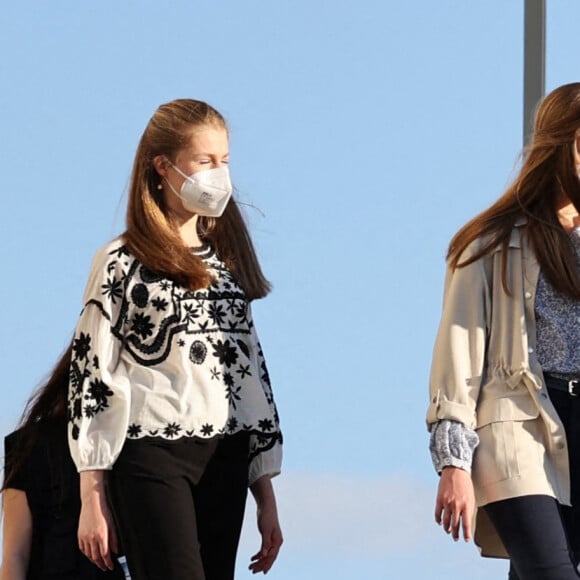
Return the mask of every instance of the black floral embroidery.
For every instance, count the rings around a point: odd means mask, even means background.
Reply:
[[[213,425],[209,424],[205,423],[207,424],[202,425],[201,430],[201,431],[204,436],[209,436],[213,433],[214,429]]]
[[[192,304],[184,304],[184,314],[183,318],[184,322],[191,323],[195,322],[196,319],[200,317],[201,313],[199,309]]]
[[[144,339],[153,334],[154,324],[151,323],[151,317],[142,313],[137,312],[132,321],[131,330],[135,332],[139,335]]]
[[[207,353],[207,346],[201,341],[197,340],[192,343],[190,350],[190,359],[193,363],[197,365],[201,365],[205,360]]]
[[[251,357],[250,356],[250,351],[247,344],[242,340],[237,338],[236,343],[240,349],[247,358]]]
[[[93,374],[99,367],[99,360],[97,355],[89,356],[91,349],[91,336],[81,332],[79,336],[73,340],[73,352],[69,376],[70,385],[68,418],[72,425],[71,435],[73,439],[78,437],[80,431],[79,424],[83,416],[90,419],[109,407],[109,400],[115,393],[99,378]],[[87,386],[87,379],[90,379]]]
[[[273,423],[270,419],[266,418],[258,421],[258,426],[261,430],[266,431],[271,431],[274,427]]]
[[[129,256],[129,253],[126,246],[125,245],[121,245],[116,249],[111,252],[110,251],[110,255],[115,255],[119,258],[121,258],[124,256]]]
[[[85,367],[82,371],[77,360],[73,360],[71,364],[70,372],[69,377],[70,385],[73,396],[78,397],[82,396],[82,390],[84,381],[90,374],[89,370]]]
[[[210,371],[212,381],[213,380],[219,380],[221,373],[216,367],[213,367]]]
[[[79,398],[73,401],[72,419],[78,419],[82,418],[82,399]]]
[[[113,277],[108,278],[106,283],[101,286],[103,295],[109,298],[114,305],[117,299],[121,299],[123,294],[122,287],[123,283],[121,279],[117,279],[114,275]]]
[[[172,438],[177,436],[181,430],[182,429],[180,425],[176,423],[173,422],[173,423],[166,424],[168,425],[164,428],[164,435],[167,437]]]
[[[237,408],[237,402],[241,400],[240,390],[241,392],[241,386],[234,387],[233,385],[229,386],[229,384],[226,388],[226,399],[228,399],[230,405],[235,409]]]
[[[85,399],[91,399],[96,402],[96,406],[99,411],[107,407],[108,407],[108,398],[114,394],[109,387],[101,380],[97,379],[98,380],[91,381],[90,384],[87,395],[85,395]]]
[[[208,315],[216,325],[223,324],[226,314],[221,304],[211,303],[208,310]]]
[[[83,409],[84,416],[88,418],[90,418],[94,417],[97,413],[97,405],[87,404]]]
[[[85,334],[81,332],[79,337],[74,339],[73,343],[73,347],[74,355],[77,360],[87,359],[87,355],[91,348],[91,340],[90,336]]]
[[[214,349],[212,354],[216,357],[218,357],[220,363],[226,365],[229,369],[233,363],[234,365],[238,358],[238,354],[235,348],[231,344],[229,340],[222,341],[218,339],[213,346]]]
[[[151,303],[155,308],[158,312],[163,311],[167,309],[169,303],[164,298],[156,297],[151,302]]]
[[[141,283],[142,284],[136,284],[131,291],[131,298],[134,304],[140,308],[146,308],[149,298],[149,293],[146,285]]]
[[[267,367],[263,358],[263,355],[261,350],[260,349],[259,355],[262,359],[261,365],[260,366],[262,370],[262,373],[261,377],[262,379],[268,387],[271,387],[271,384],[269,375]]]
[[[177,345],[180,347],[184,347],[186,344],[185,340],[181,339],[180,338],[177,342]]]
[[[244,365],[239,365],[238,370],[236,371],[240,376],[241,380],[247,376],[252,376],[252,374],[250,370],[250,365],[242,366]]]
[[[138,438],[142,431],[142,426],[138,424],[132,423],[128,428],[128,435],[129,437]]]
[[[227,426],[227,430],[231,433],[235,431],[238,426],[239,423],[236,417],[231,417],[228,419]]]
[[[246,320],[247,312],[247,306],[244,304],[238,304],[234,310],[235,312],[236,317],[240,319],[241,321],[245,321]]]

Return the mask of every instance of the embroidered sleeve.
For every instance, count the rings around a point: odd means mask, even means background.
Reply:
[[[69,388],[69,442],[72,456],[79,471],[111,468],[122,447],[127,429],[130,399],[129,380],[123,371],[120,356],[122,341],[117,322],[123,315],[121,307],[124,288],[124,268],[127,258],[122,246],[110,253],[110,245],[107,250],[100,250],[94,259],[84,298],[84,306],[74,335]]]
[[[449,466],[461,468],[470,473],[471,469],[473,453],[479,442],[479,438],[476,432],[458,421],[448,420],[442,420],[433,424],[431,429],[429,446],[434,467],[439,474],[443,468]]]
[[[250,310],[248,306],[248,314],[251,326],[252,336],[257,352],[257,359],[260,375],[260,381],[269,411],[268,415],[257,419],[257,428],[250,435],[250,460],[249,481],[250,485],[264,475],[276,476],[281,472],[283,436],[281,432],[278,411],[274,399],[269,373],[264,356],[251,315]]]

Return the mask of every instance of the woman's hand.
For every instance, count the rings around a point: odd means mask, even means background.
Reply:
[[[114,566],[111,552],[118,553],[118,544],[115,526],[110,508],[107,501],[104,477],[106,472],[100,471],[87,471],[80,474],[81,484],[81,512],[79,522],[78,534],[79,548],[84,555],[103,571],[113,570]]]
[[[438,524],[442,525],[446,533],[451,533],[455,541],[459,540],[460,527],[462,527],[465,541],[469,541],[472,537],[472,522],[475,509],[475,499],[473,485],[470,474],[460,468],[452,467],[445,467],[442,471],[438,488],[435,511],[435,519]]]
[[[267,475],[262,477],[251,486],[251,490],[257,503],[257,517],[258,529],[262,538],[261,548],[256,554],[251,557],[252,562],[249,567],[253,574],[261,572],[265,574],[269,571],[277,557],[281,546],[283,542],[282,532],[279,524],[275,496],[270,477]]]

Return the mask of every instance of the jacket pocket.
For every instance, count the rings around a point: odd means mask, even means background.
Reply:
[[[480,442],[474,453],[473,472],[474,481],[480,492],[486,487],[505,480],[522,477],[542,469],[543,453],[543,432],[538,408],[528,394],[487,400],[481,402],[477,410],[477,431]]]

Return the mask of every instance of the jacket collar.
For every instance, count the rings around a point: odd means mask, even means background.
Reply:
[[[528,223],[528,218],[523,215],[519,215],[516,219],[512,230],[510,236],[508,247],[513,248],[521,248],[522,246],[521,237],[523,232],[522,228]],[[493,249],[492,252],[493,253],[501,251],[502,245],[500,244]]]

